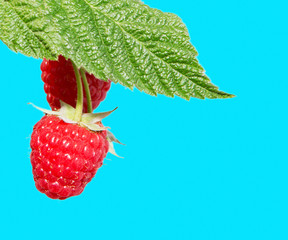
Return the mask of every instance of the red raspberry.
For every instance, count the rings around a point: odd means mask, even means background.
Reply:
[[[74,71],[72,64],[70,60],[66,60],[63,56],[59,56],[58,61],[48,60],[44,59],[41,65],[42,74],[41,77],[44,83],[44,90],[47,95],[47,100],[52,110],[56,110],[60,108],[60,103],[59,99],[68,104],[74,107],[76,106],[77,92],[77,88],[76,79]],[[92,101],[92,106],[93,110],[99,106],[100,102],[104,100],[109,89],[111,85],[111,81],[103,81],[96,78],[91,74],[86,73],[86,77],[88,82]],[[84,99],[83,112],[87,112],[87,102],[85,92],[84,93]]]
[[[109,144],[107,138],[107,131],[94,132],[76,124],[67,123],[58,117],[53,115],[45,115],[34,127],[31,139],[31,160],[36,188],[41,192],[53,199],[64,199],[81,194],[87,183],[91,181],[97,171],[102,165],[109,148]],[[101,121],[97,124],[102,126]]]

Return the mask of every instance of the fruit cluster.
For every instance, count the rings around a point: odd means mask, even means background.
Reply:
[[[53,199],[64,199],[81,194],[87,184],[95,175],[97,171],[102,165],[105,157],[113,141],[117,141],[113,135],[102,125],[101,120],[112,112],[96,114],[91,113],[105,98],[111,84],[111,81],[103,81],[96,78],[82,69],[85,72],[80,76],[79,69],[76,69],[72,61],[66,60],[63,56],[59,56],[58,61],[48,60],[44,59],[41,65],[42,75],[42,79],[44,83],[44,89],[47,95],[47,100],[52,110],[42,110],[47,114],[34,126],[31,138],[31,161],[36,188],[41,192]],[[85,90],[85,82],[88,87]]]

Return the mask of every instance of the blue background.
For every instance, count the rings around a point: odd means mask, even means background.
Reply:
[[[104,122],[126,146],[117,146],[117,151],[125,159],[119,159],[111,155],[94,179],[87,187],[82,195],[63,201],[52,200],[37,191],[33,181],[29,157],[29,139],[34,125],[43,114],[26,104],[30,102],[48,108],[40,75],[40,61],[12,52],[1,41],[0,48],[2,110],[1,114],[0,221],[0,239],[140,239],[195,239],[199,240],[274,239],[288,239],[288,211],[287,94],[288,84],[287,73],[288,57],[287,1],[236,0],[232,1],[189,0],[144,0],[150,6],[178,14],[188,26],[192,41],[199,53],[199,59],[212,81],[223,90],[237,95],[235,99],[221,100],[202,100],[192,99],[188,102],[177,97],[173,99],[164,96],[152,97],[136,90],[131,91],[119,85],[114,85],[99,110],[110,110],[116,106],[120,108]]]

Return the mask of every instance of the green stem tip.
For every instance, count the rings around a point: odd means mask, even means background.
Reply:
[[[77,67],[73,61],[71,60],[74,70],[76,78],[77,86],[77,96],[76,111],[74,117],[74,121],[79,122],[81,121],[83,109],[83,89],[81,79],[78,68]]]
[[[93,109],[92,108],[92,103],[90,91],[89,86],[89,84],[86,77],[86,71],[82,68],[81,67],[80,72],[83,83],[86,97],[87,103],[87,111],[88,113],[92,113]]]

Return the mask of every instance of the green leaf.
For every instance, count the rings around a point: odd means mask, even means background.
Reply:
[[[87,71],[104,80],[110,79],[132,89],[135,86],[140,90],[152,95],[162,94],[172,97],[176,95],[186,99],[192,97],[203,98],[228,98],[234,96],[218,90],[218,88],[212,84],[197,60],[197,52],[191,43],[187,29],[179,17],[170,13],[164,13],[159,10],[151,8],[137,0],[11,0],[0,0],[0,39],[13,51],[37,58],[45,58],[55,60],[59,54],[73,60],[78,67],[83,67]]]

